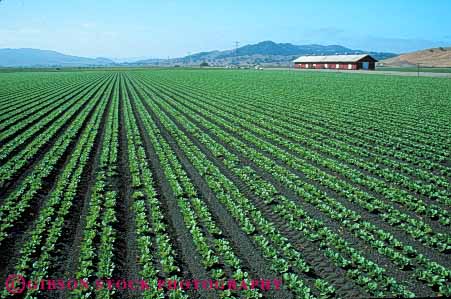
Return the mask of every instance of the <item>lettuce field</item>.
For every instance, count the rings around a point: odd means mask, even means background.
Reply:
[[[180,69],[101,70],[0,73],[0,298],[397,298],[451,296],[451,79],[308,72]],[[27,286],[18,293],[7,288],[11,273],[35,282],[45,279],[71,279],[92,282],[98,279],[143,279],[150,283],[143,291],[123,287],[97,288],[92,283],[86,287],[57,289]],[[156,281],[206,280],[226,283],[232,279],[239,281],[236,288],[172,287]],[[276,280],[283,282],[278,289],[272,284]]]

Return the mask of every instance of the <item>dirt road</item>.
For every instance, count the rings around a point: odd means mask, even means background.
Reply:
[[[310,70],[304,69],[272,68],[265,68],[265,70],[278,70],[308,72],[324,72],[347,73],[355,73],[359,74],[378,75],[390,75],[405,76],[414,77],[418,76],[425,77],[451,78],[451,73],[445,73],[423,72],[418,73],[416,72],[389,71],[376,71],[354,70],[332,70],[320,69]]]

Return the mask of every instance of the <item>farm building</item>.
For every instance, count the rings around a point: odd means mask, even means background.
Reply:
[[[329,69],[352,70],[357,70],[361,69],[366,70],[374,70],[377,60],[367,54],[360,54],[358,55],[338,55],[316,56],[302,56],[293,61],[295,68],[308,69]]]

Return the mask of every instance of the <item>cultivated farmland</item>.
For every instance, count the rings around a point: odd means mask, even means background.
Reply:
[[[129,70],[3,73],[0,78],[0,260],[1,298],[165,298],[199,298],[327,298],[451,296],[451,79],[372,76],[353,74],[275,71],[269,72],[229,70],[157,70]],[[283,289],[266,291],[259,288],[233,291],[197,290],[160,291],[154,283],[147,291],[78,289],[53,292],[30,289],[15,297],[3,288],[6,277],[13,272],[34,280],[45,278],[142,278],[153,282],[159,279],[233,279],[250,283],[252,279],[283,279]]]

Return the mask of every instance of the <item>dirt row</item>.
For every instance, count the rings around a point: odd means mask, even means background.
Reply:
[[[355,248],[364,248],[365,256],[370,259],[387,268],[389,274],[410,287],[413,291],[419,295],[426,295],[431,294],[431,290],[423,285],[421,285],[407,272],[399,270],[386,258],[368,248],[365,244],[348,233],[339,230],[340,234],[345,237],[346,240],[355,246]],[[314,208],[303,202],[298,200],[292,192],[279,184],[270,176],[266,174],[250,161],[244,158],[237,152],[210,134],[206,128],[202,128],[203,132],[209,135],[217,142],[221,144],[240,157],[243,164],[250,165],[260,175],[274,184],[276,188],[289,198],[295,201],[308,211],[325,222],[330,227],[337,231],[339,224],[332,222]],[[376,224],[381,228],[381,223],[375,219],[376,217],[360,208],[343,201],[343,204],[347,203],[347,207],[361,213],[368,221],[368,218],[374,218],[370,221],[376,220]],[[195,123],[196,123],[196,116],[186,111],[178,110],[186,117]],[[424,253],[429,253],[427,256],[433,259],[436,258],[436,254],[430,252],[427,248],[423,248]],[[383,224],[382,226],[385,230],[393,232],[393,228]],[[273,219],[278,217],[274,216],[269,210],[266,214]],[[283,231],[289,235],[294,233],[286,229],[282,228]],[[331,194],[330,190],[328,190],[329,195],[336,198],[337,194]],[[446,261],[446,256],[442,256],[443,259],[438,258],[442,262]],[[413,242],[412,246],[418,247],[417,242]],[[214,162],[215,158],[210,155],[210,159]],[[192,141],[196,143],[195,138],[191,137]],[[199,144],[195,144],[200,148],[203,146]],[[216,159],[216,164],[222,163]],[[317,186],[318,184],[314,182],[310,182]],[[295,173],[304,179],[299,173]],[[223,169],[224,174],[228,172]],[[178,125],[183,131],[182,126]],[[181,98],[179,102],[183,102]],[[174,118],[173,121],[177,122]],[[235,180],[239,183],[239,180]],[[404,241],[402,237],[400,239]]]
[[[448,267],[451,266],[448,254],[444,254],[425,246],[418,241],[415,240],[403,230],[397,227],[391,227],[381,220],[377,215],[373,214],[354,204],[350,203],[335,192],[322,186],[318,183],[307,178],[297,170],[287,165],[283,162],[268,154],[261,151],[245,140],[238,136],[235,136],[248,146],[258,151],[267,157],[277,162],[281,166],[288,168],[290,171],[298,176],[339,201],[348,208],[355,211],[364,216],[364,219],[369,220],[370,222],[374,221],[377,226],[389,231],[396,231],[397,233],[396,237],[401,240],[408,240],[409,244],[416,248],[420,247],[423,250],[420,252],[429,258],[443,264],[443,265]],[[181,105],[185,105],[181,99],[191,100],[186,97],[177,98],[171,95],[171,93],[161,88],[157,88],[161,93],[179,103]],[[321,166],[314,164],[314,166],[326,172],[350,183],[350,181],[335,173],[328,170]],[[428,219],[421,219],[435,228],[438,224]],[[185,117],[192,118],[193,115],[185,112],[190,108],[186,107],[186,111],[182,109],[178,111],[185,114]],[[399,205],[395,204],[398,209],[408,214],[412,215],[412,212],[407,211]],[[229,123],[233,123],[233,120],[223,115],[219,116],[224,119]],[[375,196],[383,200],[380,195],[373,192],[370,193]],[[213,123],[215,121],[207,116],[205,118]],[[443,227],[439,227],[439,231],[447,232]],[[229,130],[218,124],[219,127],[228,132]],[[263,139],[267,140],[266,136],[259,136]],[[194,118],[195,124],[197,121]]]
[[[22,180],[28,176],[30,172],[34,167],[42,158],[47,152],[55,143],[58,139],[66,130],[78,116],[78,113],[84,109],[88,103],[88,101],[85,101],[70,118],[67,119],[63,126],[60,127],[56,133],[44,146],[40,148],[31,160],[24,166],[22,171],[20,172],[1,188],[0,193],[0,205],[3,201],[3,198],[6,198]],[[11,152],[9,156],[4,160],[6,160],[11,158],[22,150],[29,142],[33,142],[31,138],[27,143],[22,145]],[[108,84],[109,80],[103,80],[102,83],[92,87],[93,88],[89,90],[95,90],[95,95],[100,89],[100,88],[106,84]],[[48,127],[44,127],[35,133],[38,135],[45,131]],[[22,130],[24,131],[37,122],[34,122],[27,127]],[[19,132],[13,136],[17,136],[20,134]],[[61,116],[65,111],[60,114]]]
[[[256,275],[256,277],[276,277],[278,276],[269,269],[269,263],[262,255],[260,251],[249,237],[245,235],[231,215],[219,201],[195,168],[191,164],[184,153],[179,147],[174,139],[167,131],[156,115],[148,105],[143,100],[148,112],[179,159],[190,178],[200,192],[202,197],[213,215],[214,215],[227,238],[232,242],[234,248],[247,267],[249,272]],[[218,166],[222,173],[226,175],[246,196],[254,201],[258,201],[255,196],[251,195],[247,188],[243,188],[243,184],[233,177],[227,169],[212,158],[210,153],[193,138],[187,134],[196,145]],[[270,298],[287,298],[279,292],[275,292]],[[312,280],[319,277],[314,275],[310,277],[303,275],[312,284]],[[312,250],[311,258],[319,256]],[[330,269],[328,273],[335,273],[336,269]],[[360,297],[358,293],[353,293],[354,296]],[[159,102],[156,98],[154,102]],[[141,93],[143,91],[136,90]],[[326,267],[326,264],[322,264]],[[183,129],[181,130],[186,133]]]
[[[71,154],[74,150],[78,140],[94,112],[100,103],[97,103],[89,113],[86,119],[76,137],[69,145],[66,150],[65,153],[55,166],[53,170],[48,177],[44,178],[41,190],[30,203],[29,208],[24,211],[22,216],[20,219],[11,230],[9,235],[0,245],[0,252],[2,253],[0,256],[0,279],[5,279],[7,275],[14,272],[14,266],[20,258],[20,250],[24,241],[27,237],[27,232],[33,228],[33,224],[38,217],[40,208],[41,208],[53,189],[59,175],[69,161]],[[41,156],[51,148],[50,144],[43,149]],[[36,160],[25,172],[29,172],[33,165],[38,162],[37,157]],[[64,133],[62,131],[55,138]],[[76,197],[79,198],[81,193]]]

